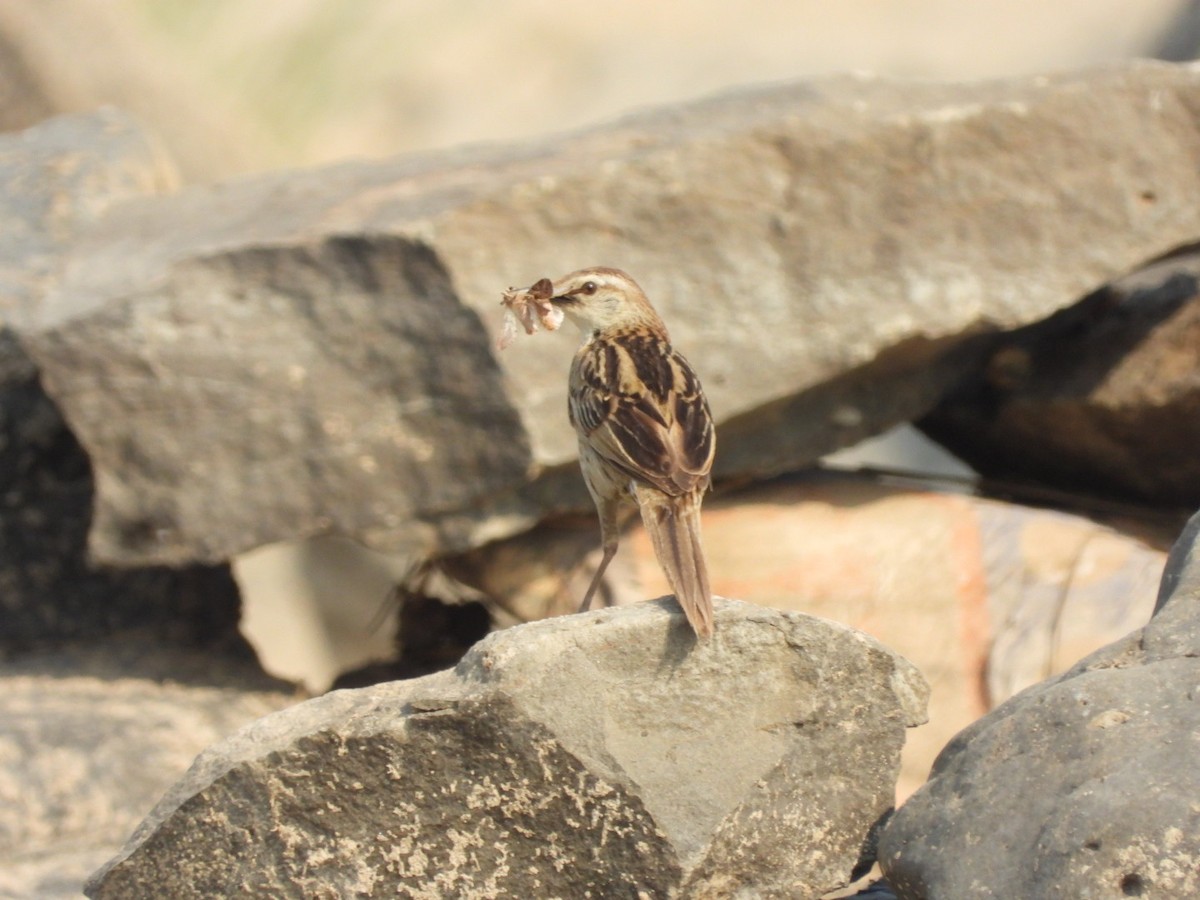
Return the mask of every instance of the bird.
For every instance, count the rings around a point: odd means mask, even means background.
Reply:
[[[636,504],[662,569],[694,633],[703,640],[714,632],[713,602],[701,539],[700,514],[702,499],[710,484],[716,436],[710,408],[698,377],[684,357],[672,347],[667,328],[639,285],[624,271],[606,267],[592,267],[573,272],[553,282],[550,302],[582,331],[583,340],[571,363],[568,382],[568,415],[578,437],[581,471],[599,516],[603,555],[579,609],[587,610],[618,547],[623,513]]]

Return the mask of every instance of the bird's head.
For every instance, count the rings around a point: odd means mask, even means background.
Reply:
[[[639,285],[628,275],[620,270],[604,267],[594,267],[574,272],[554,281],[551,301],[586,334],[627,327],[646,326],[665,332],[662,321],[649,302]]]

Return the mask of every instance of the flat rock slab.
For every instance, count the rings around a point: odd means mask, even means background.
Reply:
[[[1147,626],[1089,656],[1062,675],[1026,690],[959,734],[938,758],[929,782],[904,804],[886,828],[880,843],[880,861],[889,882],[904,900],[933,897],[1191,897],[1200,894],[1200,643],[1200,563],[1193,544],[1200,520],[1194,517],[1168,559],[1161,605]]]
[[[96,468],[98,493],[91,548],[100,560],[130,564],[223,560],[268,542],[334,530],[386,551],[450,554],[526,530],[550,511],[588,503],[573,465],[577,443],[565,417],[565,377],[574,337],[544,334],[497,356],[501,290],[590,264],[617,264],[641,281],[702,378],[721,429],[718,477],[749,477],[791,469],[928,410],[977,360],[988,334],[1037,322],[1146,261],[1200,237],[1196,68],[1144,63],[1085,72],[982,84],[936,84],[849,77],[744,90],[540,142],[256,177],[123,203],[77,241],[39,307],[39,327],[26,344]]]
[[[229,896],[249,893],[282,897],[367,896],[549,897],[678,896],[816,896],[847,883],[871,863],[874,831],[891,806],[905,728],[923,722],[928,688],[911,664],[860,632],[819,619],[719,600],[716,638],[698,646],[672,600],[536,622],[491,635],[471,650],[456,669],[425,678],[330,694],[266,718],[206,752],[144,822],[126,847],[88,886],[92,898]]]

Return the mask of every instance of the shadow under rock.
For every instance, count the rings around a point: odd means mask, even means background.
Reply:
[[[163,644],[243,657],[250,652],[239,634],[240,594],[227,565],[118,569],[99,567],[88,558],[87,544],[95,492],[90,461],[55,404],[42,388],[35,366],[12,333],[0,328],[0,629],[0,660],[13,660],[27,653],[47,653],[71,644],[89,644],[127,633],[129,652]]]

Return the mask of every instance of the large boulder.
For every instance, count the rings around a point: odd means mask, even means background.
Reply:
[[[751,476],[788,469],[928,410],[967,369],[990,333],[1040,321],[1111,279],[1200,235],[1195,100],[1200,71],[1146,63],[1081,73],[983,84],[945,85],[853,77],[744,90],[531,145],[466,149],[437,155],[258,177],[122,204],[75,244],[30,346],[46,383],[98,468],[93,548],[101,559],[129,563],[221,560],[266,542],[335,530],[382,549],[421,555],[461,551],[529,527],[549,511],[588,504],[573,466],[576,442],[565,419],[563,380],[574,339],[547,335],[496,356],[500,289],[589,264],[619,264],[643,283],[702,376],[721,427],[718,476]]]
[[[1168,559],[1158,611],[1146,626],[1084,659],[1067,672],[1018,695],[958,735],[938,758],[928,783],[904,804],[888,825],[880,843],[880,863],[900,898],[959,897],[1182,897],[1200,894],[1200,767],[1196,763],[1200,730],[1200,561],[1193,541],[1200,528],[1200,516],[1193,519]]]
[[[19,134],[0,136],[0,219],[5,237],[0,243],[0,612],[0,656],[37,646],[129,628],[153,628],[159,636],[194,643],[226,638],[236,627],[239,597],[227,566],[146,567],[136,571],[113,571],[96,565],[86,553],[95,490],[90,461],[42,385],[39,371],[23,344],[40,312],[42,300],[58,277],[69,245],[113,206],[129,199],[172,190],[175,172],[152,136],[125,115],[108,109],[92,115],[58,118]]]
[[[823,620],[719,600],[716,637],[698,646],[672,600],[537,622],[494,634],[472,649],[454,671],[355,691],[339,691],[266,718],[206,752],[139,828],[127,846],[89,885],[90,897],[104,898],[225,896],[248,891],[280,897],[418,894],[467,897],[526,896],[816,896],[845,884],[871,865],[874,830],[891,806],[905,728],[923,722],[927,687],[912,665],[861,633]]]

